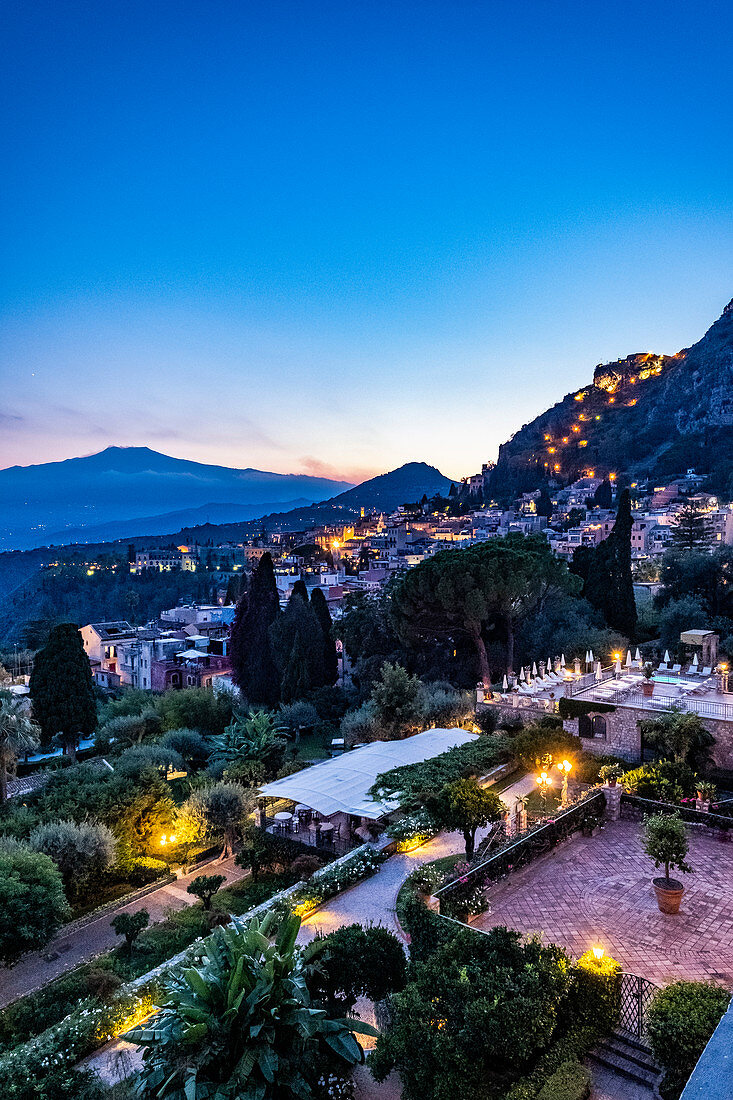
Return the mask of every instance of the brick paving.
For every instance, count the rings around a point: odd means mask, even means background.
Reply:
[[[490,910],[477,918],[473,926],[485,930],[496,925],[506,925],[526,933],[541,932],[546,941],[561,944],[576,958],[592,945],[600,942],[628,973],[638,974],[661,986],[678,979],[711,979],[733,989],[733,846],[690,830],[690,863],[695,873],[679,876],[686,888],[679,915],[667,916],[658,911],[651,880],[658,873],[641,848],[641,824],[631,820],[607,824],[595,838],[576,836],[489,889]]]

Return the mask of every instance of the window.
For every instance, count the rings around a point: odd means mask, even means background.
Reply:
[[[581,738],[593,738],[593,724],[591,718],[587,715],[580,715],[578,721],[578,733]]]
[[[592,736],[597,739],[601,739],[605,740],[607,735],[606,719],[601,715],[595,715],[592,720]]]

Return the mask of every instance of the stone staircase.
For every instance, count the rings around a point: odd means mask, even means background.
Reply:
[[[620,1076],[644,1086],[656,1097],[657,1087],[662,1074],[652,1059],[651,1051],[643,1042],[624,1034],[616,1032],[611,1034],[589,1053],[588,1058]]]

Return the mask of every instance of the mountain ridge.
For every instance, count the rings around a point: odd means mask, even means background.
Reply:
[[[565,484],[579,477],[626,473],[634,476],[660,478],[671,476],[690,466],[698,467],[718,484],[727,482],[733,462],[733,320],[732,300],[698,342],[673,354],[643,352],[594,367],[592,383],[571,392],[520,429],[500,447],[497,462],[489,476],[488,489],[499,500],[520,492],[533,490],[551,481]]]
[[[164,514],[161,504],[167,505],[164,512],[183,512],[224,502],[243,507],[243,519],[298,501],[315,502],[352,488],[353,483],[303,474],[282,474],[254,469],[226,467],[180,459],[143,447],[110,447],[90,455],[28,466],[12,466],[0,471],[0,549],[29,548],[50,542],[67,543],[66,529],[77,531],[104,524]]]

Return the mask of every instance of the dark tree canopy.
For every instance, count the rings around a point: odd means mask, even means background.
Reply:
[[[273,655],[269,631],[279,616],[279,601],[272,560],[269,553],[264,553],[253,572],[248,592],[238,602],[231,638],[232,678],[249,702],[257,705],[274,706],[280,701],[280,677]]]
[[[633,523],[628,489],[624,489],[619,496],[619,504],[615,524],[609,536],[595,548],[589,562],[584,596],[592,605],[602,611],[609,626],[630,638],[634,636],[637,618],[631,567],[631,530]]]
[[[0,961],[7,963],[13,961],[24,952],[44,946],[68,916],[69,910],[63,888],[61,874],[49,856],[20,846],[13,850],[0,851]]]
[[[502,630],[506,639],[506,667],[511,670],[514,659],[515,631],[528,616],[541,610],[550,595],[559,592],[576,593],[580,586],[565,564],[556,559],[544,537],[509,534],[466,549],[442,551],[401,576],[395,584],[392,603],[395,626],[402,641],[409,645],[439,638],[451,643],[467,638],[475,648],[479,675],[485,684],[492,682],[486,650],[485,633],[490,626]]]
[[[311,594],[311,607],[319,623],[323,637],[322,685],[329,686],[335,684],[338,678],[338,659],[335,641],[332,634],[332,620],[325,596],[320,588],[314,588]]]
[[[30,688],[34,718],[41,728],[43,743],[48,744],[55,735],[60,734],[70,755],[74,755],[75,745],[81,737],[90,737],[96,728],[97,715],[93,681],[89,660],[85,652],[80,632],[74,624],[66,623],[53,628],[46,646],[36,655],[30,680]]]
[[[303,598],[299,590],[293,590],[284,613],[280,616],[269,632],[276,662],[281,674],[281,696],[285,704],[300,699],[310,691],[323,685],[323,661],[324,655],[323,632],[316,614],[307,598]]]

